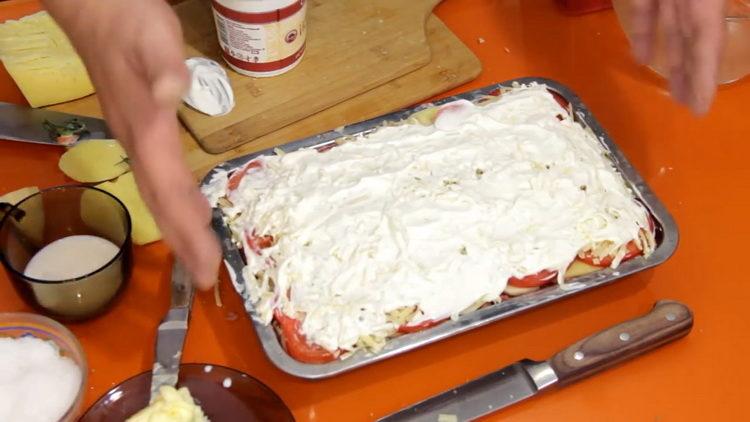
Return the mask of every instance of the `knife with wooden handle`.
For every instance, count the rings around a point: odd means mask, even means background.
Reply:
[[[471,421],[530,397],[553,385],[564,385],[594,374],[620,362],[637,356],[688,334],[693,326],[693,315],[689,308],[676,301],[663,300],[658,302],[648,314],[614,326],[583,339],[556,354],[550,360],[539,362],[526,359],[430,398],[379,420],[383,422],[410,421]]]

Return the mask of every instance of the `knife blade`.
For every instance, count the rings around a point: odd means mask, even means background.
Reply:
[[[170,308],[158,327],[156,343],[155,358],[152,371],[151,392],[151,402],[155,398],[161,386],[176,386],[177,382],[181,356],[187,331],[194,290],[190,277],[183,266],[175,259],[172,270],[171,281],[171,304]]]
[[[0,139],[52,145],[63,145],[68,146],[79,140],[92,139],[108,139],[113,137],[105,121],[98,118],[82,116],[43,109],[35,109],[25,106],[0,101]]]
[[[420,422],[444,420],[471,421],[533,396],[554,385],[562,386],[594,374],[620,362],[637,356],[688,334],[693,326],[693,315],[688,307],[676,301],[663,300],[656,303],[649,313],[640,317],[611,327],[577,342],[545,361],[539,362],[525,359],[471,381],[454,389],[444,392],[378,420],[380,422],[394,422],[403,421]]]

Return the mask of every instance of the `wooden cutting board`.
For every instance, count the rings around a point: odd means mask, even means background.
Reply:
[[[218,154],[212,154],[205,152],[187,130],[183,129],[181,134],[187,163],[197,178],[201,178],[214,166],[229,159],[323,132],[344,125],[375,117],[405,107],[415,104],[472,80],[478,76],[481,71],[481,64],[474,54],[435,16],[431,16],[426,23],[427,38],[433,53],[431,61],[428,65],[385,84],[347,100],[332,107],[234,149]],[[55,110],[83,115],[102,117],[102,113],[95,95],[83,99],[50,107]]]
[[[438,0],[308,0],[308,37],[305,56],[296,68],[280,76],[269,78],[250,78],[227,69],[235,95],[236,107],[226,116],[207,116],[186,106],[182,107],[179,112],[182,121],[202,146],[208,151],[214,153],[223,152],[269,133],[424,66],[430,61],[431,53],[425,34],[425,22]],[[183,25],[189,56],[205,56],[222,63],[209,0],[188,0],[174,7]]]
[[[201,177],[217,164],[232,158],[323,132],[346,124],[353,123],[387,113],[414,104],[474,79],[478,76],[481,70],[481,64],[476,57],[437,17],[433,16],[428,19],[426,28],[429,44],[433,52],[432,61],[427,65],[415,71],[274,132],[263,136],[252,142],[220,154],[206,153],[186,129],[181,133],[188,165],[197,177]],[[83,99],[50,107],[56,110],[83,115],[101,116],[101,110],[95,95]]]
[[[427,65],[417,70],[290,125],[234,149],[217,155],[207,153],[185,133],[186,161],[197,176],[201,177],[216,165],[229,159],[324,132],[342,126],[376,117],[406,107],[411,106],[453,88],[475,79],[481,72],[481,63],[468,47],[461,42],[445,25],[440,19],[433,15],[428,20],[426,25],[428,40],[433,52],[432,61]]]

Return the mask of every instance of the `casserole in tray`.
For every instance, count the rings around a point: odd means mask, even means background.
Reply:
[[[222,239],[227,266],[270,359],[286,372],[309,379],[331,376],[612,281],[663,262],[674,252],[678,235],[672,218],[573,93],[553,81],[528,78],[499,84],[354,125],[227,162],[214,169],[204,180],[204,191],[216,205],[214,224]],[[512,184],[510,207],[497,208],[509,194],[501,185]],[[403,290],[410,285],[423,287],[418,292]],[[451,221],[447,214],[474,221]],[[353,285],[361,280],[371,280],[356,290]],[[442,210],[438,218],[430,212],[435,206]],[[442,223],[422,225],[421,218]],[[328,154],[329,148],[348,144]],[[326,231],[310,230],[321,225]],[[362,212],[362,202],[371,205]],[[523,254],[512,252],[517,245]]]

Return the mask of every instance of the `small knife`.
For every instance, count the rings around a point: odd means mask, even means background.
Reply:
[[[151,393],[151,402],[155,398],[161,386],[176,386],[183,347],[188,327],[188,323],[194,290],[190,277],[183,266],[175,259],[171,277],[171,307],[158,327],[156,345],[155,359],[152,372]]]
[[[596,373],[620,362],[687,335],[693,326],[693,315],[689,308],[679,302],[664,300],[656,303],[649,314],[614,326],[577,342],[546,361],[538,362],[526,359],[471,381],[456,388],[432,397],[379,420],[385,422],[409,421],[414,422],[446,420],[471,421],[528,398],[553,385],[564,385]]]
[[[11,103],[0,102],[0,139],[45,144],[70,146],[79,140],[92,139],[108,139],[112,138],[111,132],[103,119],[70,114],[43,109],[35,109]]]

